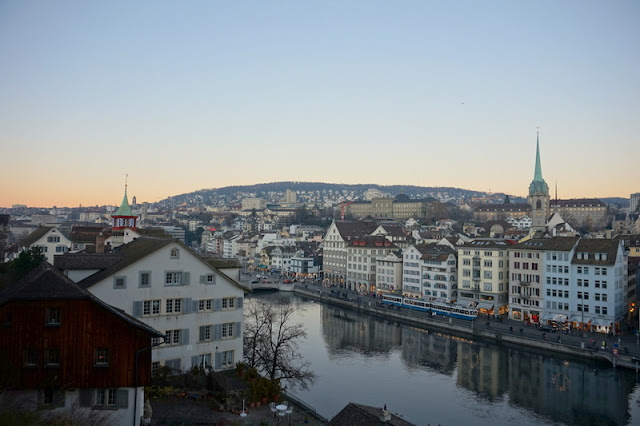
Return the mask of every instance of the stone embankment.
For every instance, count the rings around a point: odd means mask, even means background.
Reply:
[[[338,290],[328,292],[325,288],[296,286],[294,290],[297,294],[329,304],[350,309],[386,319],[391,319],[420,328],[433,329],[476,340],[491,340],[499,344],[513,345],[520,347],[525,346],[564,355],[611,363],[615,367],[622,367],[638,371],[640,360],[640,349],[635,345],[636,339],[626,335],[624,343],[618,337],[598,336],[595,332],[588,335],[565,334],[561,332],[555,333],[544,333],[532,327],[526,327],[514,321],[488,321],[487,317],[480,317],[473,321],[436,316],[403,308],[401,309],[382,304],[379,299],[367,297],[358,297],[351,294],[343,293]],[[614,356],[612,350],[614,342],[619,342],[619,355]],[[626,345],[633,345],[631,352],[621,350]],[[607,344],[607,350],[601,350],[601,340]]]

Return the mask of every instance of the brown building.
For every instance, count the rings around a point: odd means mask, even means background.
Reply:
[[[106,422],[131,423],[141,417],[144,398],[144,386],[149,385],[151,376],[151,338],[164,336],[145,324],[97,299],[47,263],[44,262],[25,277],[0,294],[0,385],[8,391],[0,395],[0,404],[7,404],[19,397],[21,407],[37,410],[47,410],[47,414],[57,413],[78,406],[88,412],[102,410],[100,419]]]

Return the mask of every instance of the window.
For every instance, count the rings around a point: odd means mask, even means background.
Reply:
[[[125,289],[126,287],[126,277],[122,276],[117,276],[115,277],[114,278],[114,289]]]
[[[484,291],[492,291],[492,283],[489,283],[485,282],[484,285]]]
[[[165,276],[165,284],[168,285],[181,285],[182,281],[182,273],[180,272],[167,272]]]
[[[159,315],[160,313],[160,300],[158,299],[156,300],[151,300],[143,301],[143,316],[155,315]]]
[[[55,348],[45,349],[45,365],[48,366],[59,366],[60,362],[60,358],[59,349]]]
[[[151,273],[149,272],[140,272],[139,279],[139,286],[142,287],[149,287],[151,284]]]
[[[51,243],[52,242],[60,242],[60,237],[58,236],[48,236],[47,238],[47,242]]]
[[[96,405],[103,406],[116,406],[116,389],[96,389]]]
[[[167,299],[166,302],[166,312],[167,314],[176,313],[182,313],[182,299]]]
[[[608,300],[608,295],[605,293],[603,293],[602,296],[602,300],[603,302],[607,302]]]
[[[223,323],[222,326],[222,338],[232,338],[234,334],[234,323]]]
[[[52,308],[47,308],[46,317],[46,324],[49,325],[60,325],[61,321],[61,312],[59,307],[50,307]]]
[[[577,294],[577,298],[580,299],[584,298],[583,297],[583,293],[582,292],[578,292]]]
[[[170,345],[177,345],[181,344],[181,330],[177,329],[179,330],[167,330],[165,334],[165,344]]]
[[[160,368],[160,362],[158,361],[154,361],[156,362],[152,362],[152,368],[151,366],[152,376],[155,377],[157,373],[159,368]]]
[[[235,298],[223,298],[222,301],[222,309],[233,309],[234,307]]]
[[[37,366],[38,362],[38,353],[37,349],[32,348],[28,348],[24,350],[23,358],[24,366],[27,367],[33,367]]]
[[[200,326],[199,329],[199,341],[207,341],[211,340],[211,333],[212,327],[211,325],[207,325],[205,326]]]
[[[222,363],[222,368],[226,368],[230,367],[234,365],[234,352],[235,351],[231,350],[230,351],[226,351],[222,352],[222,358],[221,365]]]
[[[601,309],[603,315],[607,315],[608,309],[607,307],[603,306]]]
[[[109,364],[109,348],[99,347],[95,349],[95,365],[98,366],[108,366]]]
[[[67,251],[67,247],[65,246],[56,246],[56,252],[59,253],[63,253]]]
[[[179,250],[176,248],[172,249],[171,248],[170,254],[170,258],[173,259],[178,259],[179,257]]]
[[[215,284],[215,276],[212,274],[208,274],[206,277],[206,282],[209,284]]]
[[[198,310],[201,311],[211,311],[212,309],[212,304],[213,300],[211,299],[202,299],[204,300],[199,300],[198,305]]]
[[[211,354],[203,354],[198,356],[198,366],[202,368],[206,368],[211,367]]]

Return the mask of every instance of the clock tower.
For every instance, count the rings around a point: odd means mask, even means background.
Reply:
[[[546,229],[547,221],[550,215],[550,204],[549,187],[542,177],[539,144],[539,131],[537,132],[536,155],[534,177],[529,187],[528,201],[531,206],[532,224],[532,231],[545,231]]]

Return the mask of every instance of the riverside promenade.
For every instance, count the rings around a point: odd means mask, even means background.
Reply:
[[[295,284],[294,293],[326,303],[351,309],[386,319],[391,319],[417,327],[437,330],[476,340],[490,340],[500,344],[520,347],[525,346],[564,355],[609,363],[615,367],[620,367],[640,371],[640,346],[636,335],[623,334],[614,336],[597,333],[571,332],[558,331],[546,333],[533,326],[528,326],[519,321],[481,316],[472,321],[434,315],[409,309],[393,307],[382,304],[379,298],[362,295],[337,287],[324,287],[318,283]],[[613,351],[617,343],[619,355],[614,355]],[[601,349],[604,341],[607,349]]]

